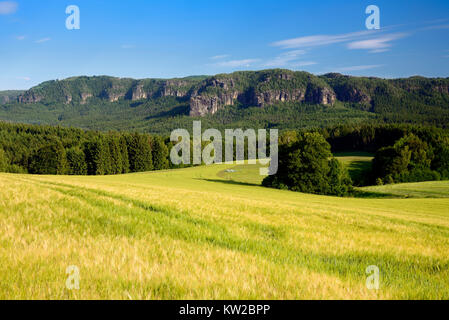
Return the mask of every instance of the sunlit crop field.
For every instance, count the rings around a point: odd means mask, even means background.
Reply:
[[[263,188],[258,186],[257,167],[222,165],[160,172],[98,177],[43,176],[0,174],[0,299],[400,299],[449,299],[449,197],[449,183],[431,183],[439,189],[433,197],[365,199],[317,196]],[[372,264],[380,269],[380,290],[368,290],[366,268]],[[67,266],[77,266],[80,271],[79,291],[66,288]]]

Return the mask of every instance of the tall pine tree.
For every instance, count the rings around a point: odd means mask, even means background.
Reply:
[[[128,151],[130,167],[131,172],[138,172],[149,171],[153,169],[151,146],[149,137],[147,135],[143,135],[136,133],[129,135],[127,141],[128,147]]]
[[[152,157],[154,170],[161,170],[169,168],[169,164],[168,157],[169,154],[168,149],[164,142],[162,138],[158,136],[154,136],[151,140],[152,144]]]
[[[111,174],[121,174],[123,171],[123,167],[122,156],[118,137],[115,135],[110,134],[107,138],[108,145],[109,149],[110,159],[111,163],[110,164]]]
[[[96,137],[90,141],[89,141],[84,144],[84,152],[86,157],[87,167],[87,171],[89,175],[104,175],[110,173],[110,160],[109,149],[107,145],[101,137]]]
[[[68,168],[69,166],[68,174],[73,175],[86,175],[87,173],[87,165],[85,156],[84,152],[81,149],[77,148],[72,148],[67,151]]]
[[[119,146],[121,155],[122,163],[122,173],[127,173],[130,171],[130,167],[128,155],[128,149],[126,141],[126,138],[122,135],[121,134],[119,141]]]
[[[5,172],[7,170],[8,162],[4,151],[0,146],[0,172]]]
[[[66,152],[60,140],[55,138],[53,138],[48,144],[34,152],[30,160],[30,173],[39,174],[56,174],[61,175],[67,173],[68,165],[66,156]]]

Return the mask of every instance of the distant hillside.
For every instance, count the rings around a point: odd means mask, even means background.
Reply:
[[[144,131],[158,133],[166,133],[175,128],[191,124],[192,118],[202,118],[207,125],[219,127],[224,126],[295,128],[364,121],[424,123],[446,126],[449,122],[449,78],[428,78],[418,77],[390,80],[329,74],[318,76],[309,73],[278,69],[271,70],[238,72],[213,76],[198,76],[175,79],[145,79],[139,80],[104,76],[86,77],[75,77],[62,80],[47,81],[27,91],[6,95],[0,94],[0,119],[19,122],[70,125],[84,128],[106,130],[111,129]]]
[[[17,101],[19,96],[25,91],[22,90],[9,90],[5,91],[0,91],[0,104],[4,104]]]

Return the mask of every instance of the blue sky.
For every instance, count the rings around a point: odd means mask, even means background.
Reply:
[[[238,70],[255,70],[271,68],[285,68],[321,74],[332,71],[355,75],[365,75],[392,78],[416,75],[449,77],[449,0],[344,1],[232,0],[221,1],[209,0],[129,0],[125,1],[89,0],[28,0],[0,1],[0,90],[29,88],[43,81],[79,75],[109,75],[122,77],[145,78],[149,77],[166,78],[192,75],[226,73]],[[81,16],[81,30],[67,30],[65,26],[67,16],[65,12],[67,5],[78,5]],[[367,5],[376,5],[380,8],[381,30],[367,30],[365,25]]]

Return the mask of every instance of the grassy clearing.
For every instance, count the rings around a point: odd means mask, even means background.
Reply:
[[[372,161],[374,157],[373,155],[368,153],[362,152],[349,152],[345,153],[338,153],[334,156],[347,167],[349,174],[356,185],[363,185],[367,178],[367,174],[371,171],[372,165]]]
[[[447,299],[449,295],[449,198],[401,199],[360,199],[317,196],[270,189],[256,186],[256,167],[223,165],[160,172],[98,177],[41,176],[0,174],[0,299],[111,299],[399,299]],[[80,267],[80,291],[70,291],[65,288],[66,269],[70,264]],[[381,287],[378,291],[367,290],[365,269],[372,264],[380,267]],[[449,184],[434,183],[442,188],[449,192]],[[234,172],[225,172],[233,167]]]
[[[386,194],[404,197],[409,198],[449,198],[449,181],[430,181],[432,182],[409,183],[378,186],[372,186],[368,187],[360,188],[360,190],[368,192],[374,192],[380,194]]]

